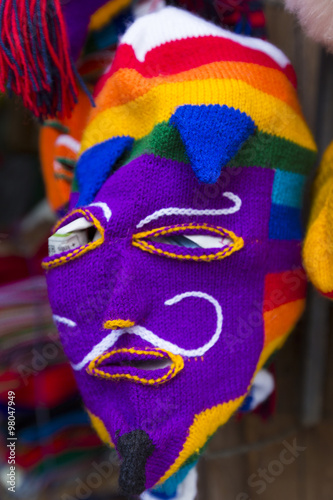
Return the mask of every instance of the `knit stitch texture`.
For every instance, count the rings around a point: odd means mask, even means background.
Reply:
[[[181,10],[170,7],[137,20],[123,36],[112,66],[100,80],[95,93],[96,102],[83,136],[69,213],[56,229],[84,216],[97,230],[94,238],[85,245],[64,254],[54,255],[44,260],[51,304],[66,352],[72,364],[86,406],[101,438],[116,447],[123,461],[119,480],[128,494],[140,494],[145,487],[163,495],[163,484],[176,488],[172,478],[184,478],[216,430],[242,405],[256,373],[285,341],[304,309],[306,281],[301,262],[301,211],[304,182],[316,158],[316,146],[304,120],[297,97],[295,73],[285,55],[270,44],[231,33]],[[215,237],[207,247],[179,245],[179,237]],[[134,440],[133,454],[127,445]]]
[[[333,246],[332,228],[333,222],[333,143],[331,143],[325,152],[322,159],[313,188],[313,201],[307,233],[304,243],[303,254],[305,267],[309,277],[312,282],[322,294],[329,298],[333,298],[333,254],[332,250]]]

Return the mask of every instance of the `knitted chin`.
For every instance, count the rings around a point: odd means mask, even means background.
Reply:
[[[330,0],[320,0],[316,1],[310,0],[285,0],[285,2],[287,9],[296,14],[302,26],[307,34],[316,41],[326,46],[331,50],[333,50],[333,25],[332,21],[333,13],[333,2]]]
[[[88,241],[45,259],[50,300],[60,334],[91,418],[102,439],[116,447],[122,459],[120,485],[127,494],[137,494],[154,486],[161,495],[186,476],[210,438],[242,404],[255,375],[276,349],[280,348],[304,309],[305,281],[300,254],[302,231],[300,216],[304,182],[315,160],[316,148],[302,115],[295,90],[295,76],[289,61],[278,49],[265,42],[235,35],[178,9],[170,7],[137,20],[124,35],[112,65],[97,87],[96,104],[84,133],[71,202],[73,209],[58,225],[55,233],[71,233],[73,227],[89,228]]]

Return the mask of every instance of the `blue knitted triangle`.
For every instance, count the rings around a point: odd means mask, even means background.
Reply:
[[[240,111],[225,105],[185,105],[179,107],[170,119],[170,123],[178,129],[185,147],[193,169],[200,182],[207,183],[216,183],[221,173],[221,169],[234,157],[241,146],[253,133],[255,129],[255,125],[251,117]]]
[[[131,149],[133,142],[133,138],[126,136],[121,137],[117,137],[107,140],[92,147],[83,153],[77,164],[75,174],[78,182],[80,194],[79,200],[76,206],[81,206],[86,205],[92,202],[95,196],[109,176],[115,163],[125,151]]]

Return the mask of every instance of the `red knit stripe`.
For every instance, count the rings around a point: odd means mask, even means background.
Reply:
[[[195,38],[188,38],[169,42],[150,50],[147,54],[144,62],[138,61],[132,46],[125,44],[120,45],[117,51],[116,56],[111,68],[101,79],[95,91],[96,97],[103,87],[108,78],[119,69],[125,67],[135,69],[145,77],[149,78],[161,75],[167,75],[174,74],[192,69],[201,65],[219,61],[242,62],[246,62],[260,65],[271,68],[277,69],[284,73],[296,88],[296,76],[290,63],[283,69],[270,57],[259,50],[254,49],[241,46],[236,42],[219,37],[211,36]]]
[[[329,292],[326,293],[321,291],[321,294],[326,297],[332,299],[333,297],[333,291]]]
[[[306,290],[307,280],[305,272],[301,267],[293,271],[285,271],[281,273],[276,273],[268,274],[265,279],[264,301],[263,308],[264,312],[272,310],[284,304],[304,298],[306,294]]]

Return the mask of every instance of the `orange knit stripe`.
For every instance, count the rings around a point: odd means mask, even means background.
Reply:
[[[287,333],[289,333],[303,312],[305,307],[305,299],[300,299],[286,304],[264,313],[264,319],[265,335],[264,348],[273,341],[283,336]]]
[[[302,116],[302,112],[297,98],[297,94],[294,88],[283,73],[275,69],[267,68],[249,63],[227,62],[222,61],[209,64],[180,73],[172,75],[161,76],[150,78],[145,78],[134,69],[126,68],[121,68],[109,78],[96,100],[97,107],[93,109],[90,115],[89,123],[101,112],[112,107],[123,105],[135,99],[144,95],[153,88],[163,83],[202,80],[210,78],[223,79],[238,79],[249,84],[253,87],[277,98],[289,105],[295,112]]]

